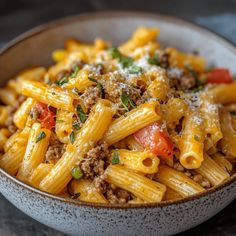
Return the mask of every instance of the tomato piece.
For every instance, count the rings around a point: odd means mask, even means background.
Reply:
[[[218,84],[225,83],[232,83],[233,81],[232,77],[228,69],[222,68],[216,68],[214,69],[207,74],[207,78],[206,83],[214,83]]]
[[[48,105],[47,105],[43,103],[37,102],[39,103],[36,103],[35,107],[37,111],[38,115],[37,119],[41,122],[42,128],[53,129],[51,128],[55,127],[55,113],[49,109]]]
[[[138,131],[134,134],[134,137],[142,146],[144,148],[150,149],[154,154],[163,158],[169,158],[173,156],[173,151],[174,147],[172,142],[167,132],[161,128],[161,124],[158,122],[156,122],[149,125]]]

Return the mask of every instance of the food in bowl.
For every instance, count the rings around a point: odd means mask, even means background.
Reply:
[[[130,204],[156,202],[184,198],[220,184],[230,177],[234,170],[236,151],[234,144],[236,140],[236,86],[230,73],[226,68],[206,68],[204,59],[196,53],[186,54],[174,48],[163,48],[156,40],[159,29],[140,27],[129,40],[117,48],[100,39],[96,39],[93,45],[82,43],[74,39],[68,39],[65,44],[65,48],[54,51],[52,56],[56,63],[47,69],[43,67],[30,68],[22,72],[8,82],[5,88],[0,89],[0,98],[2,102],[0,120],[0,146],[1,150],[0,167],[25,182],[44,191],[57,195],[89,202]]]

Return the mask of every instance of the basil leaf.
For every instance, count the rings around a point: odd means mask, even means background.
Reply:
[[[132,59],[134,58],[128,57],[121,57],[119,60],[120,65],[121,63],[122,68],[127,68],[133,65],[134,60]]]
[[[71,174],[73,178],[77,180],[83,177],[83,173],[81,169],[79,167],[75,167],[71,170]]]
[[[112,160],[111,161],[112,165],[119,164],[120,163],[119,156],[118,152],[116,151],[115,150],[112,156]]]
[[[69,138],[72,145],[75,141],[75,135],[73,130],[70,135],[69,134]]]
[[[70,75],[71,78],[75,78],[77,76],[78,72],[80,69],[78,65],[75,65],[71,74]]]
[[[129,107],[129,105],[133,108],[137,107],[136,106],[132,99],[131,99],[127,93],[122,93],[121,98],[122,103],[126,110],[127,111],[129,111],[128,105]]]
[[[87,118],[86,115],[83,110],[81,106],[79,104],[77,107],[77,113],[81,122],[84,123],[85,122]]]
[[[109,53],[112,57],[113,58],[115,59],[116,58],[120,59],[122,56],[120,52],[117,48],[113,47],[111,48],[109,48],[108,51]]]
[[[55,83],[58,84],[60,86],[64,85],[64,84],[68,83],[68,78],[69,77],[65,76],[63,77]]]
[[[36,136],[35,143],[39,143],[38,142],[46,137],[46,135],[44,131],[41,132]]]

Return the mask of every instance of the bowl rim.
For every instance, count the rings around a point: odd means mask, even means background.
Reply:
[[[69,16],[65,17],[42,24],[31,29],[21,34],[13,39],[0,49],[0,56],[4,55],[6,52],[18,44],[27,39],[35,36],[45,31],[61,26],[65,26],[71,23],[79,21],[83,21],[90,20],[98,18],[106,18],[131,17],[152,19],[160,20],[168,22],[187,27],[206,35],[212,38],[222,44],[227,48],[231,50],[236,54],[236,46],[229,40],[204,27],[190,21],[185,20],[179,17],[169,16],[169,15],[144,12],[140,11],[114,11],[110,10],[108,11],[102,11],[96,12],[84,13],[77,15]],[[204,197],[222,189],[236,182],[236,172],[228,179],[219,185],[211,188],[195,195],[179,199],[160,202],[154,203],[124,204],[114,204],[94,203],[84,202],[76,200],[63,198],[46,192],[38,189],[27,184],[18,179],[14,176],[8,173],[0,167],[0,177],[3,176],[24,188],[34,193],[40,194],[43,197],[47,197],[54,201],[59,201],[63,203],[67,203],[79,207],[85,207],[111,209],[138,209],[149,208],[162,207],[174,205],[178,205],[183,203],[187,203]]]

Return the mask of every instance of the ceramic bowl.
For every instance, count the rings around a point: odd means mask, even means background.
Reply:
[[[80,235],[171,235],[188,229],[205,221],[220,211],[236,197],[236,175],[232,176],[229,180],[217,187],[200,194],[181,200],[150,204],[144,204],[129,206],[116,205],[110,206],[98,204],[81,203],[56,197],[28,186],[2,170],[0,170],[0,191],[11,203],[28,215],[46,225],[69,234]],[[119,12],[108,12],[104,13],[87,14],[61,20],[39,27],[22,35],[7,45],[0,54],[0,76],[2,85],[18,71],[26,67],[34,65],[47,65],[51,64],[50,54],[54,49],[62,47],[65,39],[69,37],[75,37],[83,41],[92,41],[96,37],[101,37],[117,45],[127,39],[136,27],[143,26],[159,27],[161,31],[159,41],[167,45],[171,45],[185,51],[197,51],[206,58],[209,63],[217,66],[228,67],[232,73],[236,73],[235,63],[236,59],[236,48],[224,39],[200,27],[172,17],[141,13]]]

